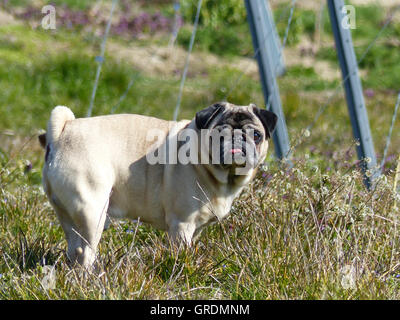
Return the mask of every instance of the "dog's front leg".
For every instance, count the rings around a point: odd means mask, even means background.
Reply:
[[[168,232],[171,239],[174,244],[181,244],[182,242],[188,246],[189,248],[191,245],[193,236],[196,228],[194,223],[190,222],[175,222],[170,225]]]

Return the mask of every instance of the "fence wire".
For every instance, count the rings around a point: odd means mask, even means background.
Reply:
[[[285,9],[281,14],[277,20],[276,23],[277,24],[281,22],[289,9],[290,11],[289,16],[286,28],[285,35],[289,33],[289,31],[293,15],[293,12],[294,6],[292,1],[292,6]],[[227,93],[224,98],[225,102],[227,99],[233,91],[239,84],[247,71],[250,68],[251,62],[249,62],[246,67],[240,74],[231,87],[227,92]],[[263,43],[269,41],[271,35],[273,35],[274,31],[272,28],[265,36],[263,40]],[[255,51],[252,57],[252,59],[256,59],[256,58],[259,53],[261,44],[260,45]],[[283,52],[284,46],[283,44],[281,51],[280,52],[279,60],[280,59]],[[286,41],[287,40],[287,36],[285,36]],[[294,4],[296,1],[294,0]]]
[[[397,101],[395,106],[394,111],[392,118],[391,124],[388,135],[387,134],[386,142],[385,146],[382,161],[381,159],[380,170],[381,174],[382,174],[385,163],[388,150],[390,145],[392,134],[392,133],[396,119],[400,102],[400,90],[397,97]]]
[[[99,80],[103,62],[104,62],[104,57],[107,39],[108,39],[109,32],[111,25],[112,17],[118,0],[113,0],[111,9],[110,14],[106,28],[101,46],[101,52],[100,56],[97,56],[96,59],[98,65],[96,73],[96,76],[93,89],[89,107],[87,114],[87,117],[91,117],[95,98]]]
[[[198,2],[196,15],[195,18],[193,30],[191,35],[189,47],[188,52],[186,58],[185,65],[183,71],[179,90],[177,102],[174,112],[173,116],[173,120],[176,121],[179,113],[181,102],[184,87],[188,69],[190,56],[192,51],[195,38],[198,26],[199,19],[201,7],[202,5],[202,0],[199,0]]]
[[[190,57],[194,45],[202,4],[202,0],[198,0],[197,8],[193,30],[191,36],[188,50],[183,70],[178,95],[177,102],[172,119],[176,121],[179,114],[185,82],[189,65]],[[91,116],[102,66],[104,59],[105,49],[111,25],[112,16],[118,0],[113,0],[109,18],[101,45],[101,55],[95,58],[98,63],[95,80],[87,116]],[[320,106],[312,122],[306,127],[306,131],[310,132],[320,117],[341,90],[343,85],[356,70],[352,70],[342,80],[324,104]],[[377,41],[381,37],[383,33],[393,20],[395,14],[400,8],[400,4],[393,9],[391,14],[382,27],[361,55],[357,63],[357,67],[363,61]],[[296,4],[296,0],[292,0],[290,6],[281,14],[276,23],[281,22],[288,10],[290,10],[286,26],[281,49],[279,55],[280,59],[286,46],[293,18],[294,11]],[[399,92],[395,106],[390,128],[386,140],[386,142],[380,166],[380,171],[382,172],[390,144],[391,138],[400,103],[400,92]],[[125,91],[111,110],[113,114],[125,98],[139,75],[133,75]],[[246,71],[250,67],[250,62],[247,67],[241,73],[227,93],[224,100],[226,100],[241,81]],[[177,20],[175,23],[169,45],[173,45],[176,39],[178,30],[177,25]],[[298,143],[291,147],[288,154],[291,154],[303,141],[301,138]],[[179,1],[175,1],[174,8],[176,17],[180,8]],[[267,42],[274,31],[272,30],[264,37],[263,42]],[[252,58],[256,58],[261,48],[257,47]],[[271,99],[268,99],[266,108],[269,109]]]
[[[316,114],[313,120],[306,128],[307,131],[310,132],[315,124],[336,96],[341,90],[344,84],[348,79],[352,73],[356,72],[356,70],[351,70],[343,79],[339,84],[334,90],[333,94],[329,97],[325,104],[321,105]],[[361,55],[360,59],[357,62],[357,69],[360,64],[366,57],[379,38],[380,38],[385,30],[390,24],[393,21],[394,15],[400,8],[399,4],[392,12],[390,16],[380,30]],[[304,140],[300,140],[297,144],[292,147],[289,153],[292,153]]]
[[[281,51],[280,52],[278,61],[279,60],[280,60],[287,43],[289,33],[291,24],[292,22],[294,11],[296,3],[296,0],[292,0],[289,17],[288,19],[287,26],[285,30],[285,33]],[[266,109],[269,110],[270,108],[272,99],[269,97],[268,97]],[[275,72],[276,73],[278,67],[277,65]],[[288,154],[285,156],[287,157],[290,155]]]

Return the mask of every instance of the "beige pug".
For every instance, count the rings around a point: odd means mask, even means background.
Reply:
[[[84,266],[91,266],[95,260],[96,251],[107,217],[138,219],[162,230],[166,230],[174,241],[180,240],[189,245],[203,227],[214,221],[223,219],[228,215],[234,199],[254,176],[257,168],[265,160],[269,141],[278,119],[274,113],[258,108],[253,104],[246,106],[238,106],[222,101],[196,113],[194,119],[175,122],[139,115],[125,114],[76,119],[70,108],[59,106],[53,109],[48,123],[47,132],[39,137],[41,144],[46,150],[43,178],[44,189],[58,217],[67,239],[69,259]],[[178,151],[185,148],[183,153]]]

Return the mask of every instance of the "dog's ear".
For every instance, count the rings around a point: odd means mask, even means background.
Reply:
[[[209,123],[220,113],[225,109],[225,105],[222,103],[216,103],[196,113],[195,119],[196,125],[198,129],[204,129],[208,128]]]
[[[39,135],[38,138],[40,143],[43,148],[46,148],[46,133]]]
[[[263,125],[268,138],[270,138],[272,135],[275,129],[277,122],[278,118],[276,114],[267,110],[263,109],[261,109],[252,104],[253,108],[254,114],[259,118]]]

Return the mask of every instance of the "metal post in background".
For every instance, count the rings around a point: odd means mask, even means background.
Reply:
[[[250,26],[254,48],[259,67],[259,71],[266,105],[270,105],[271,111],[275,113],[279,117],[276,129],[273,136],[276,157],[280,159],[285,159],[289,157],[290,147],[288,134],[280,98],[279,90],[276,78],[277,70],[277,64],[282,56],[280,52],[276,53],[280,46],[276,39],[277,35],[276,30],[270,30],[275,27],[274,21],[270,21],[272,18],[272,13],[268,14],[265,0],[245,0],[247,12],[248,22]]]
[[[344,27],[342,22],[346,20],[346,12],[342,11],[344,4],[344,0],[327,0],[331,23],[335,40],[337,52],[342,72],[343,84],[345,89],[347,104],[353,130],[353,134],[355,138],[359,143],[357,150],[358,157],[361,161],[362,166],[365,176],[365,183],[369,189],[376,175],[376,167],[377,165],[373,142],[371,134],[367,112],[363,95],[362,87],[358,71],[358,65],[353,46],[351,34],[349,27]]]

